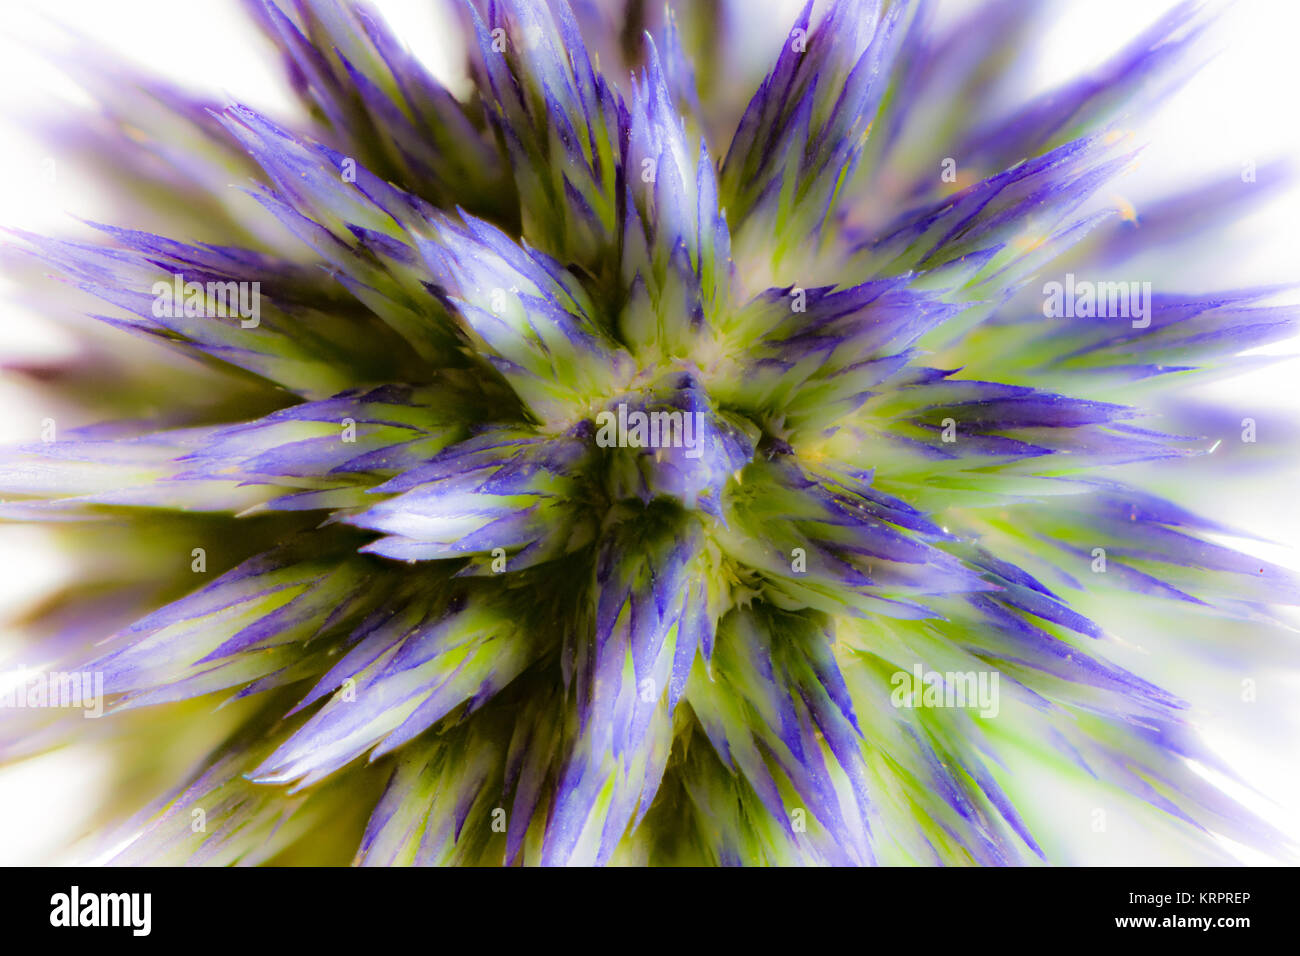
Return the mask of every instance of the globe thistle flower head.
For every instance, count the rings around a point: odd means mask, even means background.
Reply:
[[[158,738],[208,749],[197,772],[104,841],[113,862],[348,861],[372,864],[1012,864],[1067,857],[1011,768],[1026,765],[1150,805],[1188,842],[1219,836],[1276,849],[1282,838],[1229,802],[1193,765],[1217,766],[1180,697],[1112,660],[1114,607],[1274,629],[1274,606],[1297,603],[1294,577],[1213,540],[1233,530],[1161,497],[1156,488],[1212,442],[1183,432],[1182,383],[1295,331],[1296,311],[1264,289],[1179,293],[1176,274],[1100,293],[1074,276],[1114,270],[1245,204],[1224,182],[1151,205],[1139,228],[1106,197],[1138,153],[1130,128],[1184,79],[1209,20],[1180,4],[1091,75],[1019,104],[993,94],[1034,13],[1017,0],[986,3],[952,23],[926,3],[838,0],[800,10],[747,101],[736,101],[735,6],[504,0],[457,5],[467,45],[468,92],[447,90],[367,6],[347,0],[251,0],[245,6],[280,58],[303,110],[278,121],[247,105],[205,103],[144,77],[104,92],[105,157],[122,184],[147,167],[157,199],[138,198],[131,228],[96,224],[97,242],[18,234],[31,256],[113,312],[96,317],[195,362],[207,393],[150,416],[101,394],[94,410],[109,421],[7,452],[0,466],[6,517],[89,528],[83,554],[127,536],[131,586],[111,605],[95,594],[69,597],[86,625],[31,648],[32,661],[103,677],[106,746]],[[77,727],[49,712],[22,711],[2,747],[12,755],[64,741]],[[178,239],[138,228],[159,202],[196,213]],[[159,389],[170,380],[153,350],[135,373]]]

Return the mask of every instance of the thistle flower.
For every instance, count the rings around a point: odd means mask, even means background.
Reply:
[[[1150,804],[1191,842],[1218,836],[1275,849],[1280,838],[1223,797],[1192,765],[1215,766],[1182,699],[1114,661],[1116,613],[1211,625],[1221,655],[1245,629],[1269,634],[1274,606],[1300,599],[1293,577],[1210,539],[1233,530],[1160,496],[1191,459],[1209,452],[1185,383],[1238,364],[1241,351],[1295,333],[1296,309],[1268,304],[1272,289],[1182,293],[1176,265],[1116,294],[1111,281],[1141,252],[1176,252],[1190,232],[1238,212],[1246,192],[1220,182],[1149,205],[1137,225],[1107,198],[1137,152],[1130,129],[1186,76],[1207,19],[1181,4],[1094,73],[1022,104],[995,94],[1034,18],[1030,3],[1000,0],[947,24],[925,3],[842,0],[804,9],[747,99],[721,4],[683,4],[680,17],[637,3],[499,0],[462,7],[473,89],[454,96],[368,8],[348,0],[251,0],[245,6],[277,50],[304,109],[291,121],[196,99],[161,82],[77,58],[104,111],[77,135],[99,148],[136,224],[160,208],[182,219],[179,238],[104,224],[95,243],[20,234],[31,255],[112,310],[97,319],[191,359],[202,389],[188,388],[155,347],[128,368],[95,365],[106,340],[86,333],[94,395],[59,386],[109,420],[7,452],[0,465],[5,517],[73,528],[93,585],[61,595],[28,662],[101,677],[111,714],[92,728],[110,746],[205,755],[187,781],[104,839],[113,862],[357,861],[368,864],[1017,863],[1067,858],[1049,815],[1035,811],[1013,768],[1029,765]],[[2,752],[18,756],[87,732],[57,710],[8,711]]]

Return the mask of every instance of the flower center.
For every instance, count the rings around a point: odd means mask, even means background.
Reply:
[[[707,394],[690,372],[674,372],[659,379],[645,390],[620,396],[595,417],[596,445],[610,449],[610,491],[613,499],[637,498],[647,503],[655,497],[671,497],[689,509],[700,508],[719,515],[721,490],[734,474],[752,459],[759,430],[745,420],[714,408]]]

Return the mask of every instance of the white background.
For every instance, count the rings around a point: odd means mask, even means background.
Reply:
[[[275,63],[263,58],[234,0],[46,0],[25,6],[8,0],[0,50],[0,224],[65,234],[78,228],[71,216],[95,216],[92,185],[60,178],[54,186],[40,176],[46,150],[24,132],[24,113],[49,108],[49,96],[77,102],[78,91],[41,60],[38,49],[55,35],[48,21],[62,22],[175,80],[218,96],[224,94],[279,112],[291,108]],[[1287,155],[1300,161],[1300,4],[1292,0],[1242,0],[1228,12],[1219,34],[1223,50],[1147,130],[1152,142],[1136,178],[1164,186],[1239,171],[1243,162]],[[103,758],[86,747],[74,747],[0,770],[0,864],[59,861],[55,849],[80,833],[104,775]],[[1055,20],[1043,38],[1037,83],[1055,82],[1099,61],[1171,5],[1163,0],[1044,0]],[[1211,742],[1258,792],[1238,794],[1261,814],[1300,841],[1300,783],[1296,742],[1211,736]],[[1300,264],[1300,194],[1294,189],[1250,221],[1256,252],[1246,260],[1226,262],[1214,285],[1295,280]],[[0,617],[42,593],[62,571],[31,529],[0,527]],[[374,0],[410,47],[438,69],[446,69],[458,39],[433,0]],[[1224,520],[1290,543],[1300,540],[1300,494],[1281,500],[1248,498],[1222,501]],[[0,315],[0,356],[66,354],[67,342],[42,319],[9,304]],[[1251,378],[1218,386],[1224,394],[1259,396],[1300,408],[1296,384],[1300,363],[1289,361]],[[0,441],[32,441],[35,417],[22,411],[23,396],[11,384],[0,380]],[[1099,862],[1160,863],[1116,843]],[[783,29],[790,15],[749,17],[748,29]],[[1289,549],[1259,547],[1260,555],[1294,568],[1300,564]],[[1240,850],[1243,861],[1266,862],[1264,858]],[[0,668],[6,649],[0,634]]]

